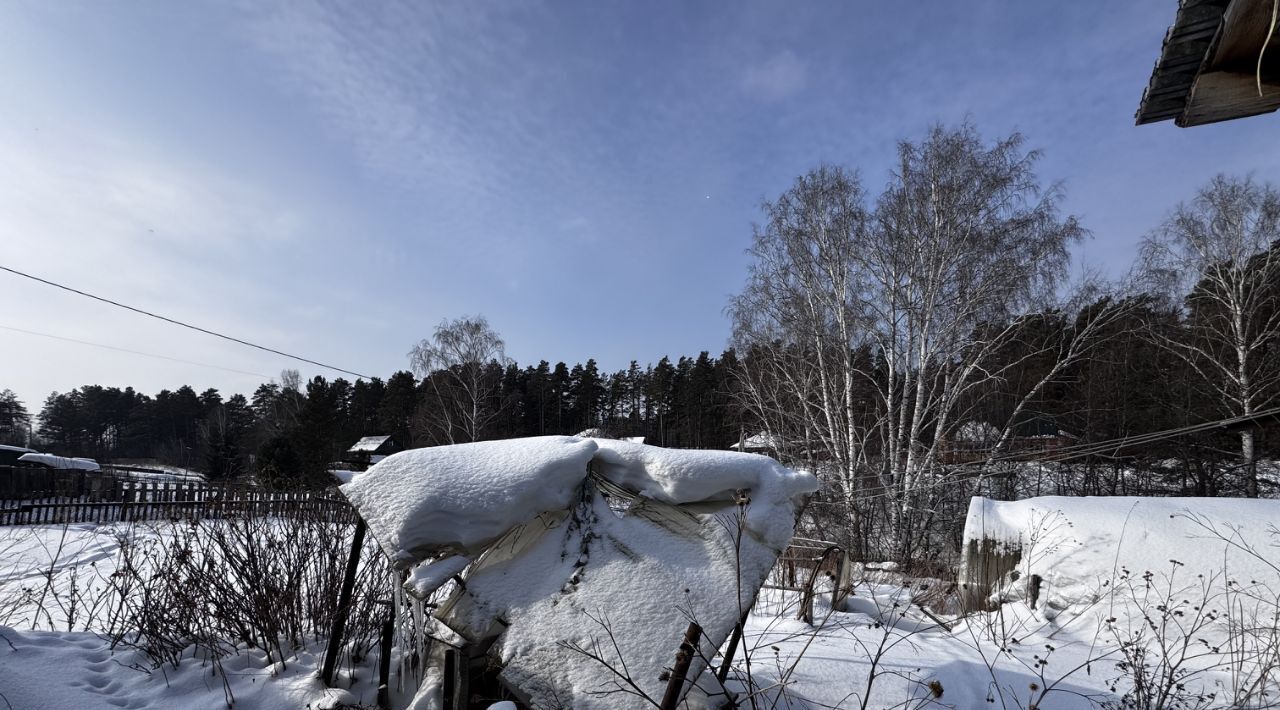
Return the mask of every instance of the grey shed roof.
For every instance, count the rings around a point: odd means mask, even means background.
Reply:
[[[372,453],[376,452],[392,438],[386,434],[385,436],[367,436],[362,438],[353,445],[348,451],[348,453],[360,453],[365,452]]]

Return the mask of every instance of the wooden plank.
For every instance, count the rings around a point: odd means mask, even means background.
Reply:
[[[1186,107],[1175,123],[1181,127],[1189,127],[1273,112],[1280,108],[1280,84],[1263,84],[1263,95],[1258,95],[1255,75],[1226,72],[1210,72],[1199,75],[1191,90]]]
[[[691,622],[687,629],[683,640],[676,655],[676,660],[665,692],[658,710],[675,710],[683,694],[686,678],[701,639],[702,631],[699,625]]]

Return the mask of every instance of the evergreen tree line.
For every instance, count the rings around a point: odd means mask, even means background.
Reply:
[[[48,396],[33,426],[25,408],[9,390],[0,399],[0,443],[34,446],[56,454],[93,457],[101,462],[144,459],[201,471],[216,479],[255,474],[260,480],[285,485],[298,481],[323,483],[325,468],[362,436],[389,434],[407,448],[451,443],[430,423],[442,402],[432,379],[441,380],[445,370],[419,378],[409,371],[399,371],[386,379],[356,380],[318,376],[303,382],[296,371],[285,371],[279,380],[258,386],[250,398],[238,393],[225,398],[216,388],[199,392],[187,385],[150,396],[129,388],[90,385]],[[492,361],[484,365],[483,376],[495,385],[482,406],[494,413],[475,440],[576,433],[594,428],[615,436],[644,437],[650,443],[672,447],[727,448],[742,435],[729,392],[736,358],[730,350],[717,358],[705,353],[644,367],[633,361],[626,370],[603,374],[594,360],[576,364],[540,362],[526,367]]]
[[[49,396],[34,421],[12,391],[0,392],[0,443],[33,446],[56,454],[94,457],[102,462],[148,458],[226,479],[252,474],[283,486],[298,481],[323,482],[325,467],[363,435],[391,434],[405,448],[452,443],[431,421],[443,406],[439,384],[448,368],[419,377],[406,369],[383,379],[349,381],[318,376],[304,382],[295,370],[257,388],[250,397],[184,386],[149,396],[133,389],[89,385]],[[805,433],[768,426],[746,401],[754,387],[743,386],[755,358],[777,359],[777,351],[748,347],[741,359],[732,348],[713,358],[706,352],[642,367],[633,360],[627,369],[602,374],[596,362],[520,365],[492,360],[483,366],[482,377],[492,384],[480,406],[493,414],[475,440],[576,433],[593,428],[612,436],[645,437],[646,442],[667,447],[723,449],[768,427],[792,444],[779,447],[783,456],[821,456],[814,446],[797,447]],[[1027,424],[1048,422],[1085,442],[1113,440],[1220,419],[1231,414],[1195,374],[1195,364],[1160,345],[1161,338],[1188,337],[1196,312],[1183,319],[1152,295],[1132,296],[1090,353],[1053,378],[1024,410]],[[1066,342],[1097,313],[1116,306],[1107,296],[1070,313],[1058,311],[1020,316],[1013,325],[1018,331],[997,357],[1005,375],[968,395],[963,424],[1007,421],[1029,383],[1039,381],[1056,362],[1054,343]],[[1223,482],[1233,477],[1213,462],[1230,461],[1235,433],[1224,431],[1162,440],[1125,449],[1107,462],[1179,460],[1172,472],[1185,494],[1225,495]],[[1262,429],[1260,454],[1275,458],[1280,436],[1264,434],[1275,426]],[[873,390],[854,392],[873,417]],[[812,358],[813,354],[799,345],[790,348],[795,359]],[[1261,355],[1280,364],[1279,342]],[[867,454],[874,459],[876,442],[867,441]],[[871,352],[859,355],[874,369]]]

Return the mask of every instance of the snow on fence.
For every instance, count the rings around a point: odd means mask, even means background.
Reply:
[[[178,482],[185,481],[201,484],[205,483],[205,478],[168,474],[161,470],[127,466],[105,466],[95,470],[68,468],[49,468],[44,466],[19,464],[15,466],[0,465],[0,501],[28,501],[54,497],[99,497],[122,481],[129,485],[144,481]]]
[[[142,480],[77,471],[52,471],[19,467],[0,467],[0,525],[96,523],[306,514],[322,514],[342,522],[355,522],[354,512],[346,501],[323,492],[297,491],[288,492],[268,491],[244,485],[221,485],[192,481]]]
[[[973,497],[965,523],[959,585],[964,610],[990,610],[1007,601],[1023,600],[1059,610],[1094,598],[1122,577],[1178,567],[1188,576],[1217,574],[1245,580],[1275,580],[1280,564],[1280,500],[1172,497],[1048,497],[1002,501]]]

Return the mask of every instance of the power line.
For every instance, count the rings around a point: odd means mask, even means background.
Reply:
[[[1280,415],[1280,406],[1245,416],[1240,416],[1206,422],[1194,425],[1066,447],[1053,451],[1038,459],[1028,460],[1025,453],[1014,452],[992,457],[987,460],[952,465],[952,473],[970,467],[983,467],[995,463],[1023,461],[1029,463],[1061,463],[1110,451],[1112,456],[1121,449],[1190,434],[1226,428],[1231,425],[1260,418]],[[969,481],[971,480],[944,474],[941,479],[916,486],[910,492],[915,493]],[[854,496],[855,502],[866,502],[899,496],[900,492],[887,490],[876,493]],[[823,505],[839,505],[837,501],[811,501]]]
[[[26,273],[0,264],[0,270],[63,290],[156,319],[229,341],[288,358],[365,379],[373,379],[366,375],[291,354],[207,329],[112,300]]]
[[[10,326],[0,325],[0,329],[89,346],[180,363],[209,368],[240,374],[248,375],[264,379],[270,380],[272,376],[264,374],[193,361],[162,355],[129,349],[93,342],[67,337],[27,330]]]

